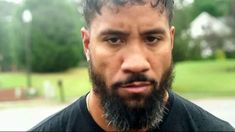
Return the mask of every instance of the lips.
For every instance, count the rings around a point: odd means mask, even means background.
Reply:
[[[134,82],[132,83],[123,85],[121,88],[123,90],[124,90],[129,93],[142,93],[146,91],[151,85],[151,83],[149,82]]]

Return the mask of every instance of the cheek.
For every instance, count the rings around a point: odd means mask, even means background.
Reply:
[[[108,65],[107,56],[104,50],[103,50],[95,47],[91,49],[90,55],[92,60],[93,66],[99,74],[103,74],[103,70],[106,69],[107,65]]]
[[[151,59],[152,69],[155,74],[158,81],[162,79],[163,75],[167,70],[170,66],[171,64],[172,56],[171,51],[164,51],[166,52],[161,52],[161,54],[159,53],[160,54],[155,54]]]
[[[106,49],[102,47],[97,47],[99,46],[95,47],[93,48],[95,49],[91,50],[91,57],[93,65],[96,71],[97,72],[104,77],[106,84],[106,85],[110,86],[112,82],[113,79],[117,73],[119,69],[119,63],[117,54],[115,54]]]
[[[169,44],[168,44],[165,46],[160,50],[159,51],[159,60],[160,60],[162,64],[164,69],[166,69],[171,65],[172,57],[172,46],[169,41]]]

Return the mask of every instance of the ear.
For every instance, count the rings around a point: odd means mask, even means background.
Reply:
[[[171,26],[170,31],[171,43],[172,51],[174,46],[174,41],[175,31],[175,27],[173,26]]]
[[[84,52],[86,56],[87,61],[91,60],[90,59],[90,35],[88,30],[84,27],[82,28],[81,29],[81,35],[83,43],[83,46]]]

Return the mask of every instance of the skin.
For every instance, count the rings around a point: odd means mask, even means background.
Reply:
[[[175,31],[174,27],[170,26],[165,12],[161,13],[156,9],[151,7],[150,4],[138,5],[119,7],[117,11],[108,7],[102,7],[101,11],[101,15],[97,15],[91,22],[91,25],[89,29],[82,28],[81,32],[84,45],[84,50],[88,61],[91,58],[95,71],[103,75],[107,85],[109,88],[114,83],[121,80],[125,80],[127,76],[133,73],[143,73],[159,82],[162,78],[164,73],[171,64],[174,35]],[[148,82],[135,82],[117,89],[118,94],[123,98],[129,106],[141,106],[144,100],[135,100],[127,97],[131,95],[138,94],[148,95],[151,91],[152,87]],[[93,118],[100,127],[107,131],[111,131],[115,130],[112,126],[108,126],[103,116],[103,110],[100,104],[100,98],[98,94],[92,90],[91,91],[88,97],[87,95],[88,108]],[[164,98],[165,103],[168,99],[168,95],[167,91]]]

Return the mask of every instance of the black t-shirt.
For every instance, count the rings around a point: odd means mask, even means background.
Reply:
[[[183,98],[173,92],[169,91],[169,98],[168,102],[166,106],[164,118],[159,127],[148,131],[191,131],[189,132],[198,131],[235,131],[235,129],[228,123],[216,117],[204,110],[198,106]],[[86,104],[86,94],[72,104],[67,107],[59,112],[49,117],[31,129],[30,131],[97,131],[95,132],[104,131],[96,123],[91,116],[87,109]]]

